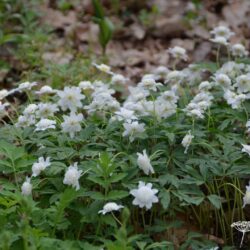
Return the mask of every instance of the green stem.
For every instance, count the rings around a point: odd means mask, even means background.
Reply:
[[[111,212],[111,213],[113,217],[118,223],[120,226],[124,226],[123,225],[120,220],[116,217],[112,211]]]
[[[146,227],[145,218],[144,209],[141,210],[143,224],[144,230]]]
[[[237,190],[243,195],[245,194],[241,191],[241,190],[231,183],[223,183],[222,185],[218,186],[218,190],[219,189],[223,186],[228,185],[233,187]]]

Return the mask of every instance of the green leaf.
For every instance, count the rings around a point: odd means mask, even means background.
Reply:
[[[165,189],[166,190],[162,190],[159,194],[160,199],[161,197],[161,203],[164,209],[168,209],[170,202],[170,193],[169,191]]]
[[[145,248],[145,250],[156,249],[158,248],[163,249],[170,250],[174,250],[174,246],[172,242],[162,241],[164,242],[156,242],[151,244]]]
[[[0,148],[0,154],[2,154],[13,161],[17,160],[17,159],[21,158],[25,155],[25,151],[23,147],[18,147],[13,144],[10,143],[6,141],[1,141]]]
[[[163,175],[159,176],[159,181],[162,186],[164,186],[166,184],[170,184],[176,187],[177,189],[179,186],[179,179],[174,175],[168,174]]]
[[[169,141],[173,143],[175,139],[175,137],[174,133],[171,133],[167,132],[166,135],[168,137]]]
[[[217,68],[217,67],[216,63],[212,62],[203,62],[195,64],[195,68],[198,70],[207,70],[211,72],[212,73],[216,72]]]
[[[105,19],[100,20],[99,26],[100,28],[99,39],[101,44],[103,48],[105,48],[107,44],[110,40],[112,37],[114,29],[114,25],[113,24],[108,18],[103,18]]]
[[[121,180],[127,176],[127,173],[120,173],[116,174],[112,174],[111,178],[110,176],[108,180],[110,183],[114,183],[117,182]]]
[[[128,196],[130,194],[126,191],[118,190],[113,190],[108,193],[107,198],[109,200],[116,200],[124,198]]]
[[[105,200],[105,197],[102,193],[93,191],[94,192],[90,192],[88,193],[90,197],[94,200]]]
[[[212,204],[218,209],[222,208],[221,207],[221,203],[222,205],[221,200],[222,199],[218,196],[214,194],[210,194],[212,195],[208,195],[207,197]]]
[[[185,201],[189,206],[189,204],[193,204],[197,205],[201,204],[204,199],[204,195],[203,197],[202,192],[197,192],[190,190],[178,190],[176,191],[172,191],[173,194],[181,200],[179,201]]]
[[[88,179],[97,184],[105,188],[107,185],[107,184],[101,177],[93,176],[88,176]]]
[[[98,0],[92,0],[92,4],[94,8],[95,13],[95,17],[100,18],[98,19],[103,19],[104,17],[104,12],[101,2]]]

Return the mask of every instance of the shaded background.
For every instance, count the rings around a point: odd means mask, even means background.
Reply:
[[[0,20],[0,82],[3,87],[8,88],[14,83],[24,80],[37,80],[56,87],[65,82],[69,84],[76,84],[81,80],[93,78],[95,71],[90,70],[91,61],[104,62],[112,66],[115,72],[119,72],[136,82],[143,73],[149,72],[161,65],[171,67],[170,59],[166,49],[175,46],[182,46],[187,50],[189,57],[188,63],[207,61],[214,58],[215,52],[213,45],[209,40],[210,36],[209,31],[220,24],[228,26],[237,34],[231,39],[231,43],[243,43],[249,50],[250,24],[250,0],[195,0],[191,1],[179,0],[106,0],[101,1],[105,14],[112,22],[115,28],[112,39],[108,44],[106,54],[102,57],[102,50],[98,38],[99,27],[93,20],[94,11],[91,0],[50,0],[46,1],[36,0],[2,0],[0,4],[1,15]],[[180,63],[179,67],[185,66]]]

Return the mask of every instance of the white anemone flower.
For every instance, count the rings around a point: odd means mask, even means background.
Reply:
[[[112,74],[114,73],[111,71],[111,67],[105,64],[101,64],[99,65],[95,63],[92,64],[99,70],[105,73]]]
[[[233,44],[231,48],[232,54],[233,56],[238,57],[244,57],[248,55],[249,54],[245,47],[241,44],[234,44],[234,46]]]
[[[29,196],[32,192],[32,184],[30,182],[30,178],[26,177],[26,179],[24,183],[23,183],[21,187],[21,191],[22,195],[27,196]]]
[[[35,92],[37,95],[41,95],[50,94],[56,93],[56,90],[53,90],[50,86],[46,85],[42,87],[41,88],[40,90]]]
[[[216,84],[217,84],[223,88],[223,89],[227,90],[232,88],[232,85],[231,80],[226,74],[218,73],[220,74],[216,74],[215,79]]]
[[[206,91],[210,90],[213,86],[212,83],[211,83],[208,81],[204,81],[200,83],[199,87],[198,87],[200,91]]]
[[[248,204],[250,204],[250,183],[249,181],[249,185],[246,186],[246,192],[243,198],[243,208]]]
[[[163,101],[169,102],[175,104],[176,104],[179,98],[178,94],[177,96],[176,93],[172,90],[168,90],[170,91],[165,91],[161,93],[159,97],[156,99]]]
[[[132,203],[134,203],[132,204],[138,206],[141,208],[146,207],[147,210],[151,208],[153,203],[157,203],[159,200],[157,196],[155,195],[159,192],[158,191],[157,189],[152,189],[152,185],[151,183],[145,184],[144,182],[140,181],[139,182],[138,189],[134,189],[130,191],[130,195],[131,193],[135,198]]]
[[[39,176],[41,172],[45,170],[45,169],[51,165],[50,161],[50,157],[47,157],[46,159],[43,157],[39,157],[38,161],[34,163],[33,162],[32,169],[32,176],[35,177]]]
[[[82,81],[79,83],[79,87],[83,92],[84,94],[88,96],[94,92],[95,88],[93,84],[89,81]]]
[[[25,82],[19,84],[17,89],[15,89],[16,91],[29,90],[33,87],[37,85],[37,83],[35,82],[27,82],[29,81]]]
[[[114,211],[117,211],[124,207],[124,206],[116,204],[115,202],[109,202],[105,204],[102,210],[101,210],[97,213],[102,213],[104,215],[107,213]]]
[[[82,93],[81,95],[81,89],[78,87],[65,87],[63,91],[58,91],[57,93],[60,98],[59,102],[58,100],[58,105],[61,106],[62,110],[65,111],[68,109],[72,111],[76,111],[77,108],[81,108],[83,106],[81,101],[86,98],[85,97]]]
[[[130,122],[133,120],[137,120],[138,118],[134,115],[134,111],[132,110],[131,110],[124,108],[120,108],[120,110],[115,112],[115,116],[116,114],[115,118],[119,121],[123,121]]]
[[[246,128],[248,129],[247,132],[250,132],[250,120],[248,120],[246,124]]]
[[[140,169],[142,169],[145,174],[148,175],[151,173],[154,173],[154,170],[152,166],[149,158],[146,152],[146,150],[143,150],[143,151],[142,155],[141,153],[137,153],[138,157],[137,159],[137,163]]]
[[[77,190],[81,189],[80,188],[79,181],[80,176],[81,178],[82,170],[78,170],[77,164],[78,164],[77,162],[69,166],[66,172],[64,177],[63,184],[71,186]]]
[[[169,50],[168,51],[174,58],[179,59],[183,59],[185,61],[189,60],[188,59],[188,57],[185,49],[181,47],[177,46],[176,46],[172,48],[167,49]]]
[[[224,26],[220,25],[222,26],[215,27],[210,33],[214,35],[216,37],[220,37],[225,39],[226,40],[227,40],[236,33],[232,32],[231,31],[228,27]]]
[[[36,127],[35,131],[44,131],[48,129],[55,129],[56,121],[44,118],[45,119],[42,119],[35,125]]]
[[[64,132],[69,133],[71,138],[74,138],[75,134],[76,133],[80,131],[81,131],[81,125],[80,123],[83,119],[83,115],[81,114],[76,114],[73,112],[68,116],[64,115],[63,118],[64,118],[64,122],[61,124],[63,133]]]
[[[134,121],[130,123],[126,122],[123,125],[125,129],[125,130],[122,135],[125,136],[123,137],[129,136],[130,143],[131,142],[133,142],[135,138],[141,134],[145,131],[145,127],[144,129],[145,124],[141,123],[140,125],[138,122],[139,121]]]
[[[246,95],[244,94],[238,94],[238,95],[235,93],[229,90],[225,90],[224,95],[225,96],[223,96],[229,105],[231,105],[232,109],[237,109],[241,108],[241,106],[242,102],[246,99]]]
[[[11,104],[7,103],[2,103],[0,100],[0,115],[5,115],[6,113],[6,107],[7,107]]]
[[[35,124],[36,123],[35,116],[31,115],[32,116],[26,116],[22,115],[18,117],[18,120],[16,124],[14,125],[17,127],[22,127],[24,128]]]
[[[188,132],[184,137],[181,143],[182,145],[185,149],[184,153],[186,154],[191,143],[193,138],[195,137],[192,135],[190,129]]]
[[[246,153],[250,156],[250,145],[242,144],[243,147],[241,152],[245,152]]]
[[[153,73],[154,74],[154,78],[157,80],[162,79],[166,79],[167,75],[169,71],[170,70],[166,67],[164,66],[160,66],[156,68]]]
[[[246,74],[248,75],[241,75],[236,78],[236,87],[238,88],[238,92],[241,93],[243,93],[250,92],[250,74]]]
[[[142,79],[140,83],[138,85],[139,88],[142,88],[148,90],[157,91],[157,87],[162,86],[162,84],[161,83],[157,83],[155,80],[153,75],[145,75]]]
[[[228,43],[226,38],[224,37],[216,37],[209,40],[211,41],[218,44],[227,46],[229,43]]]
[[[36,111],[36,115],[41,118],[53,117],[55,112],[57,112],[59,110],[56,104],[50,103],[39,103],[38,106],[38,110]]]
[[[145,89],[138,86],[134,87],[129,86],[128,89],[130,93],[130,94],[127,100],[130,101],[135,102],[139,102],[137,101],[143,100],[150,95],[149,91]]]
[[[0,100],[1,100],[8,96],[9,95],[9,91],[5,89],[4,89],[0,91]]]
[[[185,76],[186,75],[182,72],[184,71],[179,71],[175,70],[173,71],[169,71],[167,75],[165,83],[179,84],[184,80]],[[178,86],[177,84],[176,86]]]
[[[113,85],[125,85],[128,80],[128,79],[123,76],[124,75],[119,74],[115,74],[112,76],[111,83]]]
[[[204,117],[204,110],[198,103],[190,102],[183,111],[185,112],[187,116],[189,116],[193,118],[198,118],[203,119]]]
[[[30,104],[24,109],[23,113],[25,116],[29,116],[34,114],[38,108],[39,107],[35,104]]]

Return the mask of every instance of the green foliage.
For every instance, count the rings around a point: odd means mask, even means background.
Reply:
[[[250,104],[248,99],[239,109],[233,109],[225,102],[222,87],[213,85],[210,91],[214,97],[213,103],[205,113],[203,119],[195,119],[186,115],[184,109],[197,92],[200,80],[191,83],[185,78],[177,87],[177,92],[180,97],[176,113],[166,118],[157,116],[155,108],[138,117],[145,125],[145,131],[137,137],[133,141],[123,136],[124,129],[123,122],[119,119],[114,120],[115,109],[103,107],[91,114],[88,108],[93,99],[90,90],[82,101],[84,108],[78,111],[84,114],[84,120],[80,123],[81,129],[74,138],[63,132],[61,126],[67,111],[61,110],[49,118],[57,122],[55,129],[35,132],[34,124],[24,127],[16,127],[7,117],[3,117],[3,124],[0,128],[0,189],[0,249],[97,249],[122,250],[139,249],[143,250],[156,249],[174,249],[177,235],[175,230],[189,224],[201,232],[223,238],[228,245],[233,239],[231,223],[236,220],[243,220],[242,199],[245,183],[250,173],[248,155],[241,152],[241,145],[248,142],[245,125],[248,120]],[[32,68],[22,74],[24,80],[37,81],[59,89],[65,85],[75,85],[84,80],[105,82],[105,88],[110,82],[110,77],[103,74],[96,74],[96,70],[91,68],[91,59],[78,55],[70,62],[62,64],[45,63],[42,57],[43,47],[48,40],[47,33],[35,28],[37,15],[29,9],[21,7],[23,15],[14,15],[11,19],[13,23],[20,22],[23,34],[7,29],[0,32],[0,45],[20,41],[17,57]],[[131,190],[137,188],[139,180],[150,184],[156,189],[159,201],[148,210],[134,205]],[[106,16],[100,1],[92,0],[95,11],[95,20],[100,29],[100,43],[104,51],[113,34],[113,25]],[[178,245],[179,249],[205,249],[215,247],[214,243],[206,239],[202,233],[188,232]],[[51,157],[51,165],[31,180],[33,190],[31,196],[24,196],[21,191],[24,182],[32,173],[32,167],[39,157]],[[64,178],[69,166],[78,161],[78,168],[81,173],[79,180],[79,191],[65,185]],[[137,153],[141,153],[145,148],[155,173],[147,175],[138,166]],[[58,104],[58,95],[37,96],[29,89],[24,95],[30,95],[27,102],[47,102]],[[217,72],[217,64],[212,62],[200,62],[193,69],[198,72],[208,71],[212,76],[208,81],[214,82],[213,74]],[[152,20],[152,16],[158,14],[155,8],[148,12],[143,10],[139,14],[142,23],[149,26]],[[151,105],[162,92],[170,90],[171,85],[162,85],[157,92],[151,91],[146,100]],[[102,215],[106,202],[115,202],[124,207]],[[11,118],[15,121],[24,111],[26,103],[16,107],[17,111],[9,107]],[[194,137],[186,153],[182,143],[183,137],[190,131]],[[71,4],[61,0],[59,8],[64,11],[71,9]],[[116,96],[122,107],[124,99],[112,92],[111,97]],[[249,63],[249,59],[243,59],[238,62]],[[1,10],[9,10],[1,3]],[[5,13],[1,13],[1,20],[5,19]],[[17,13],[15,9],[10,8],[11,13]],[[96,82],[91,85],[97,87],[100,83]],[[105,95],[96,104],[102,103]],[[232,82],[237,82],[233,75]]]
[[[101,45],[103,50],[103,54],[105,54],[106,48],[108,43],[111,39],[114,31],[114,26],[110,19],[105,16],[104,10],[102,5],[100,1],[98,0],[92,0],[92,3],[95,11],[94,20],[99,26],[99,41]]]
[[[152,27],[158,14],[159,14],[159,10],[157,6],[155,5],[154,4],[150,10],[142,9],[139,14],[139,19],[144,26],[147,27]]]

